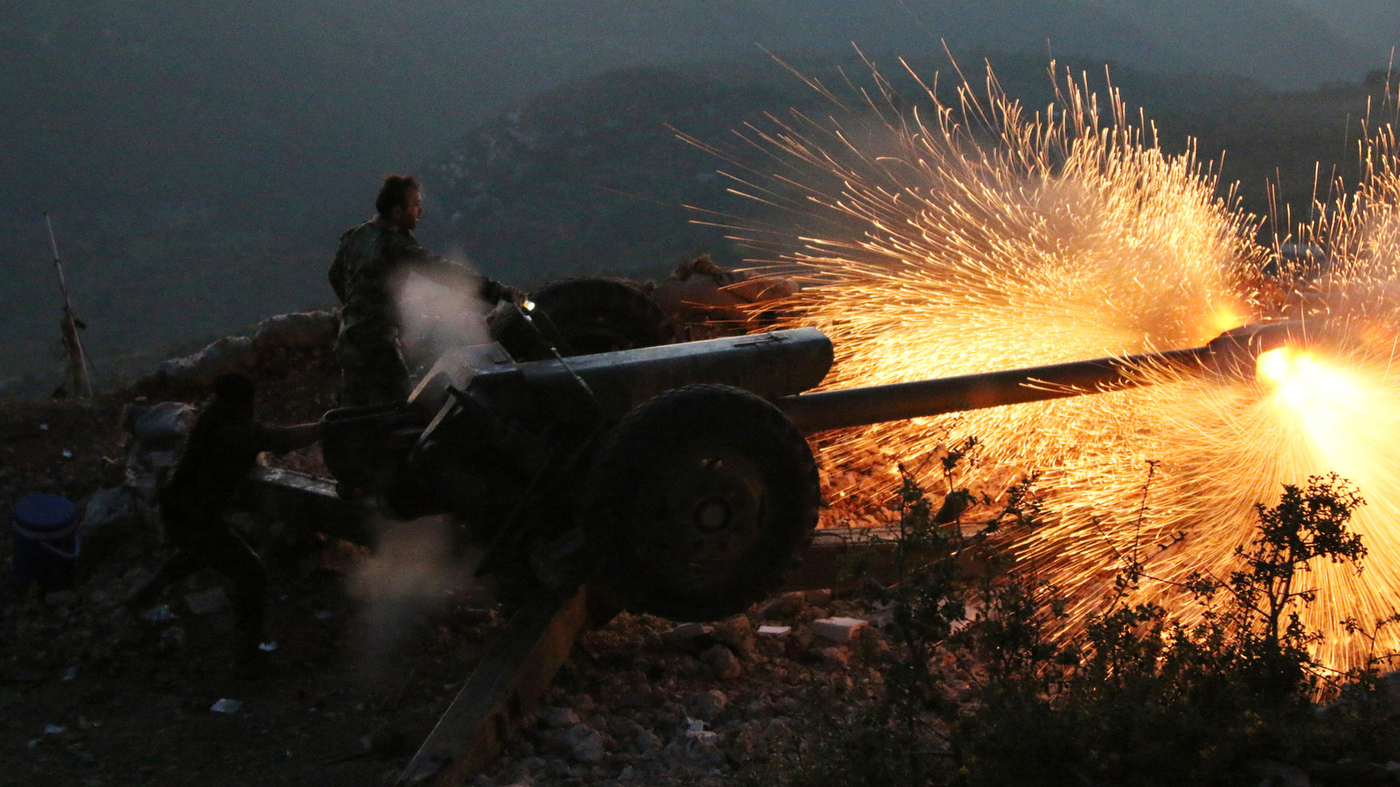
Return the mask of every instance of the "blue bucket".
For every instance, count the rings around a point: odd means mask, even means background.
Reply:
[[[76,561],[79,551],[77,536],[77,507],[72,501],[60,495],[42,493],[28,495],[17,502],[12,509],[13,548],[12,563],[14,581],[22,587],[34,582],[47,591],[70,587],[74,584]]]

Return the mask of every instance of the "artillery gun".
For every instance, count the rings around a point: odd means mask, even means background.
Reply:
[[[1256,356],[1302,334],[1297,323],[1268,323],[1232,330],[1200,347],[897,384],[814,392],[833,364],[833,344],[821,331],[807,328],[544,360],[516,361],[499,343],[457,348],[441,356],[405,404],[331,410],[325,416],[323,446],[327,465],[344,489],[370,489],[380,509],[399,520],[447,512],[471,524],[490,546],[478,570],[536,582],[565,596],[585,580],[606,587],[629,609],[684,620],[711,620],[740,612],[775,589],[816,526],[820,501],[817,469],[806,435],[838,428],[1121,389],[1143,384],[1144,365],[1170,366],[1204,375],[1252,375]]]

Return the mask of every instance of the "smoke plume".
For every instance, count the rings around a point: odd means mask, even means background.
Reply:
[[[478,295],[478,280],[463,269],[461,275],[411,271],[399,281],[396,288],[400,321],[400,338],[406,361],[410,369],[431,365],[443,352],[454,347],[484,343],[489,340],[484,314],[487,308]]]

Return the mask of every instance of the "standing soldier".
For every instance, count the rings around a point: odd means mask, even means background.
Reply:
[[[412,233],[422,214],[420,187],[413,176],[386,175],[376,200],[376,216],[344,232],[329,272],[329,281],[343,305],[342,325],[334,348],[343,373],[339,403],[342,407],[404,401],[409,393],[409,375],[400,343],[400,318],[393,290],[411,270],[443,272],[469,278],[481,299],[494,305],[504,299],[517,300],[520,293],[491,279],[470,274],[465,269],[431,253],[418,244]]]

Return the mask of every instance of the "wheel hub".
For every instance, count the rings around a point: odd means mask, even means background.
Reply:
[[[727,501],[718,497],[713,497],[701,501],[694,513],[693,520],[695,528],[702,533],[716,533],[729,527],[733,512]]]

